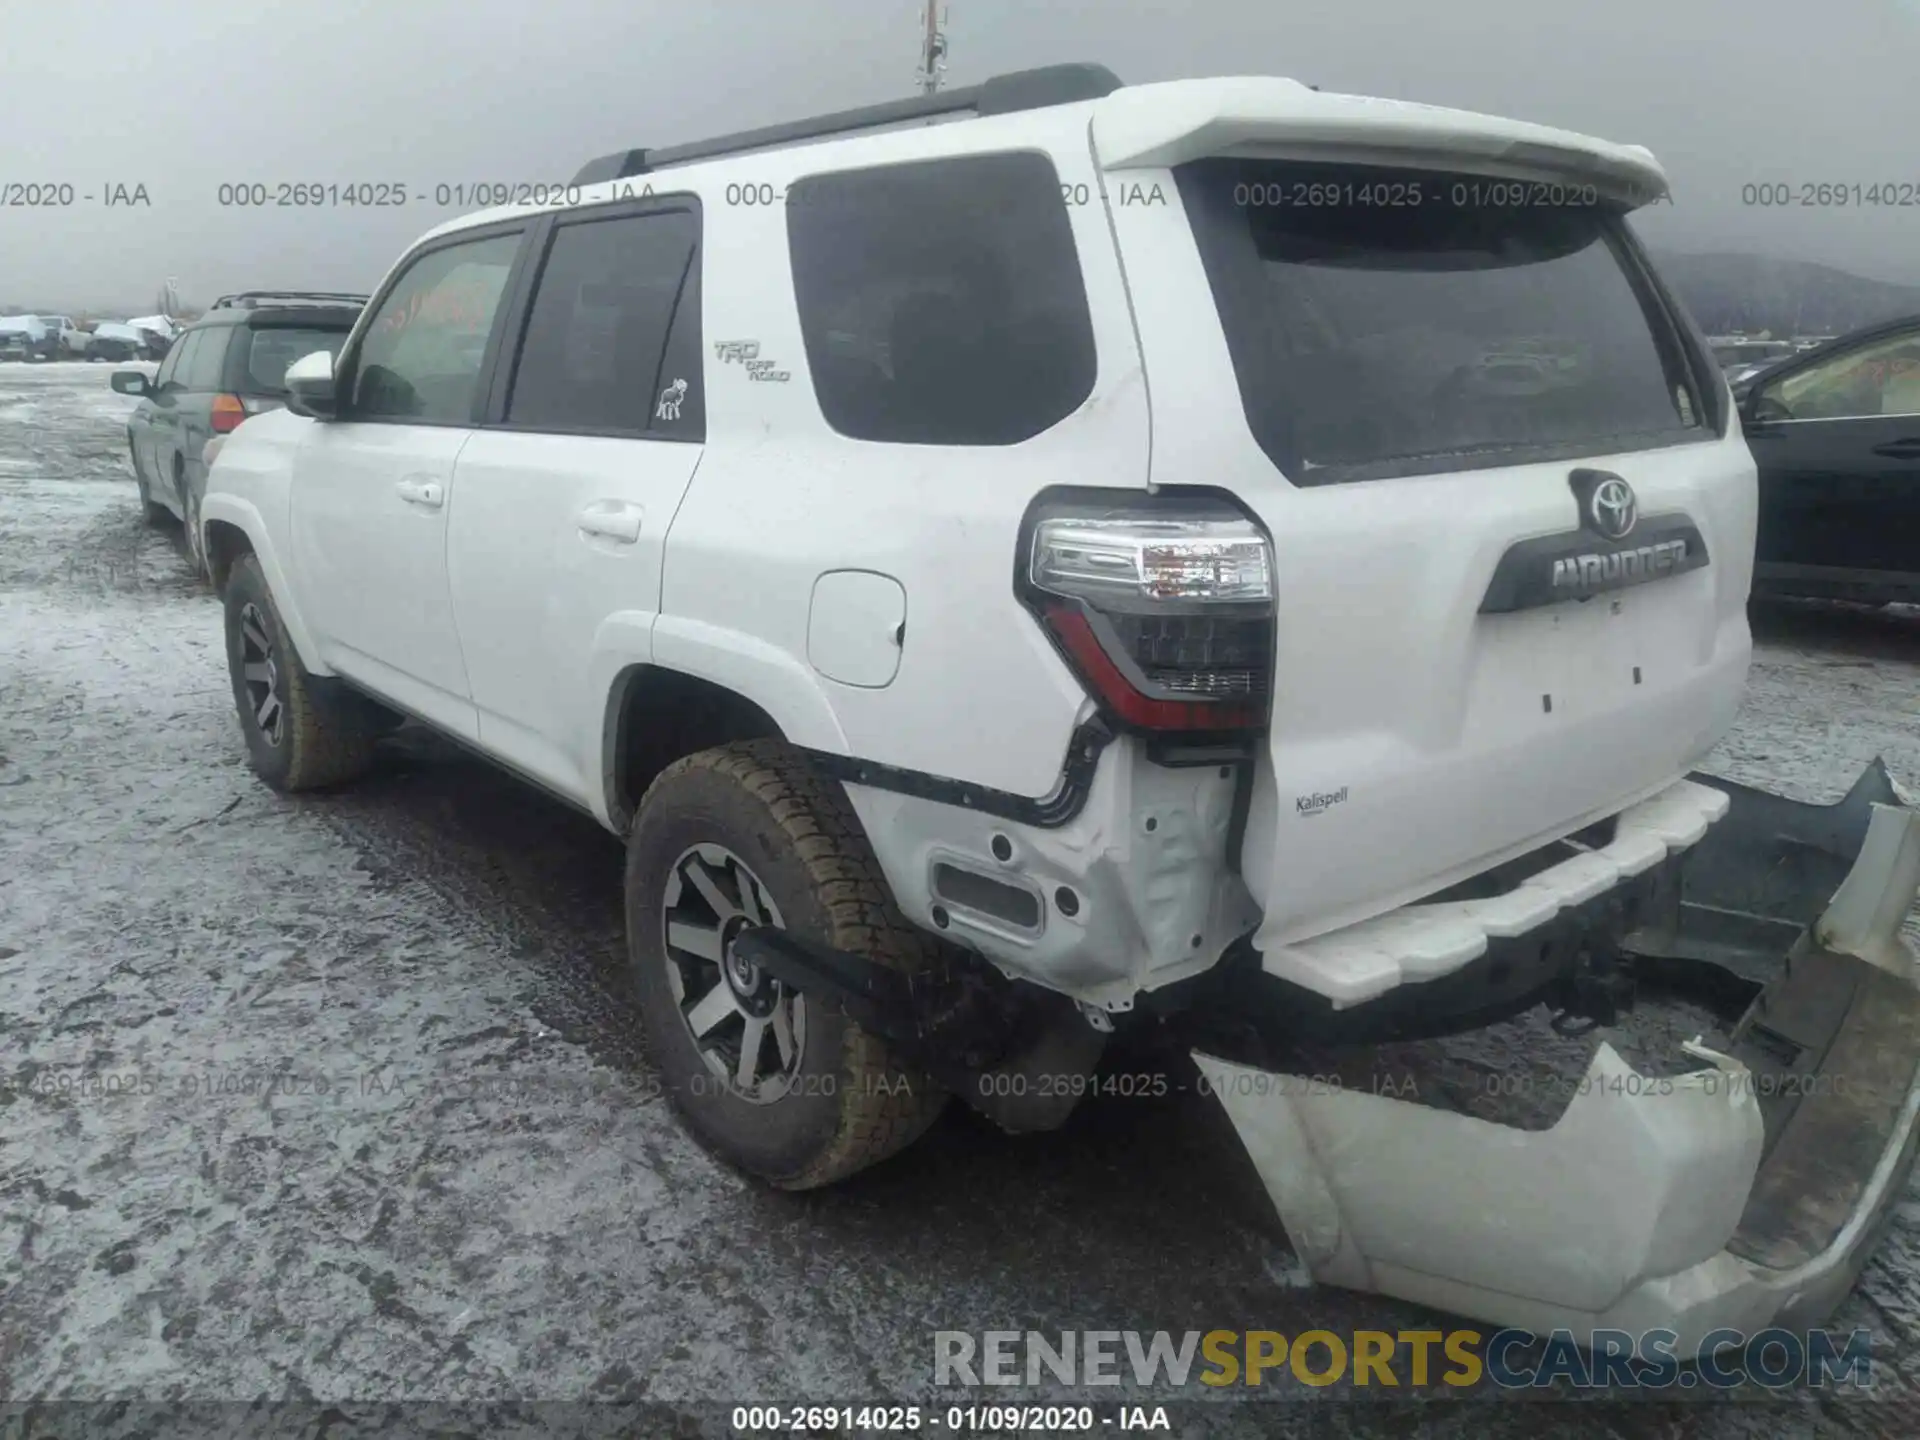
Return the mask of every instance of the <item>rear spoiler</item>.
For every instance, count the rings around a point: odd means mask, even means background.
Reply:
[[[1610,201],[1637,207],[1669,196],[1668,178],[1650,151],[1534,124],[1441,107],[1322,92],[1288,78],[1248,77],[1170,82],[1126,87],[1096,102],[1091,127],[1094,152],[1105,170],[1159,169],[1210,156],[1341,161],[1396,168],[1466,171],[1504,179],[1593,188]]]

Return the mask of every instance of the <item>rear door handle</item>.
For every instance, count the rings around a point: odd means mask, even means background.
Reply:
[[[436,481],[409,477],[398,482],[396,489],[398,495],[406,502],[428,509],[439,509],[444,501],[444,487]]]
[[[1902,459],[1920,459],[1920,438],[1907,438],[1893,441],[1873,447],[1873,453],[1889,458]]]
[[[644,512],[641,506],[624,501],[604,500],[591,503],[578,514],[576,523],[583,534],[603,537],[624,544],[636,543],[640,536]]]

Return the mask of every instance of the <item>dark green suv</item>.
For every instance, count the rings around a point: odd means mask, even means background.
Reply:
[[[120,370],[111,377],[112,389],[141,399],[128,422],[129,453],[145,516],[151,523],[169,512],[184,523],[191,550],[197,546],[198,512],[205,483],[207,442],[231,432],[253,414],[285,404],[284,372],[294,360],[323,349],[336,355],[365,304],[366,296],[325,292],[254,291],[221,297],[200,319],[181,333],[152,379],[142,370]]]

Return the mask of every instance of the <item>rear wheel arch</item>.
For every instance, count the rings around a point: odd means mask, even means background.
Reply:
[[[767,710],[751,698],[725,686],[682,671],[643,662],[627,666],[613,678],[604,708],[601,777],[609,821],[620,834],[629,830],[646,789],[668,766],[687,756],[724,745],[753,740],[785,740],[786,736]]]

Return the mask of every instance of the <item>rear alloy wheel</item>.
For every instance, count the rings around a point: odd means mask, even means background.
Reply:
[[[685,852],[674,866],[664,889],[662,946],[668,984],[687,1035],[715,1080],[730,1085],[748,1104],[765,1105],[781,1099],[793,1086],[806,1036],[806,1000],[737,956],[732,942],[746,930],[760,926],[787,928],[765,885],[741,859],[721,845],[698,845]]]
[[[373,707],[354,693],[315,678],[306,671],[290,641],[255,556],[245,554],[233,565],[225,598],[225,620],[229,668],[235,702],[253,769],[272,787],[284,793],[319,789],[353,780],[371,766],[374,753]]]
[[[761,926],[791,930],[890,968],[916,972],[935,962],[937,946],[902,918],[843,791],[779,741],[753,741],[701,752],[670,765],[647,791],[629,837],[626,886],[628,948],[649,1053],[676,1108],[696,1138],[721,1159],[784,1189],[806,1189],[838,1181],[895,1153],[924,1133],[948,1098],[924,1073],[904,1064],[828,997],[795,993],[745,960],[734,946],[740,936]]]

